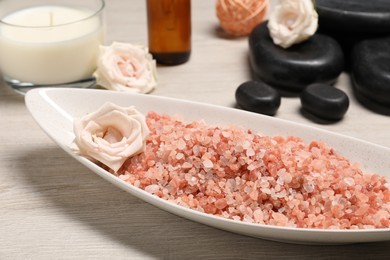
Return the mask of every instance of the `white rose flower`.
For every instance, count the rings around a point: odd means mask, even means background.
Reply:
[[[294,44],[302,42],[313,36],[318,27],[318,15],[314,7],[312,0],[281,0],[279,3],[271,13],[269,18],[268,25],[270,35],[273,40],[274,44],[278,45],[284,48],[288,48]]]
[[[106,103],[95,112],[91,113],[80,119],[75,119],[74,124],[74,128],[75,138],[74,142],[79,150],[78,153],[81,155],[92,158],[104,164],[116,172],[117,172],[126,160],[130,157],[144,151],[145,147],[145,139],[149,132],[144,116],[133,107],[121,107],[111,103]]]
[[[154,60],[146,47],[124,43],[115,42],[110,46],[100,46],[100,52],[97,64],[97,69],[94,74],[97,79],[97,84],[107,89],[138,93],[147,93],[154,89],[157,84],[156,61]]]

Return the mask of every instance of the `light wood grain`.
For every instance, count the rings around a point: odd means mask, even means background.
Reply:
[[[313,246],[286,244],[237,235],[186,220],[158,209],[114,187],[72,159],[49,139],[33,120],[25,107],[23,98],[1,83],[0,93],[0,259],[388,259],[390,255],[390,242],[337,246]],[[190,61],[183,65],[171,67],[158,66],[159,86],[152,94],[205,102],[225,106],[235,106],[234,92],[237,86],[251,77],[248,61],[248,46],[246,38],[236,39],[226,38],[220,31],[215,13],[214,1],[194,0],[192,4],[193,26],[193,47]],[[350,94],[351,106],[346,116],[342,121],[332,124],[318,124],[300,115],[300,103],[298,98],[283,98],[281,107],[276,117],[311,125],[345,134],[390,147],[390,117],[374,113],[357,103],[351,92],[348,76],[344,73],[336,85]],[[107,0],[107,45],[113,41],[122,41],[147,45],[145,1],[135,1]]]

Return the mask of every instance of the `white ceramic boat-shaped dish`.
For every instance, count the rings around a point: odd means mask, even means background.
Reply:
[[[43,88],[31,90],[26,94],[25,101],[28,109],[36,121],[47,134],[64,150],[78,161],[100,176],[122,189],[137,197],[162,209],[188,219],[221,229],[250,236],[272,240],[294,243],[313,244],[339,244],[381,241],[390,240],[390,228],[384,229],[356,230],[336,230],[291,228],[247,223],[226,219],[182,207],[159,198],[129,184],[114,176],[90,161],[76,154],[69,148],[74,139],[73,126],[73,118],[83,116],[98,109],[104,103],[109,101],[122,106],[134,105],[139,111],[145,114],[150,111],[155,111],[172,115],[180,114],[184,120],[204,119],[208,124],[234,124],[269,135],[292,135],[302,137],[305,141],[318,140],[326,142],[338,152],[354,162],[358,162],[366,170],[375,172],[390,179],[390,149],[370,143],[327,131],[271,117],[265,116],[236,109],[149,95],[131,94],[102,90],[60,88]]]

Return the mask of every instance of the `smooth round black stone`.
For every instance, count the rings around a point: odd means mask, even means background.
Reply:
[[[292,46],[286,49],[280,47],[274,44],[270,36],[267,26],[267,21],[255,27],[249,37],[250,60],[253,71],[258,77],[272,86],[278,88],[294,92],[300,92],[308,85],[314,83],[334,83],[343,70],[344,66],[344,58],[342,50],[339,44],[332,38],[328,36],[320,34],[316,34],[306,41]]]
[[[381,35],[386,36],[386,34],[370,33],[359,33],[336,31],[331,30],[333,29],[328,29],[321,27],[318,29],[318,33],[327,35],[331,37],[337,41],[341,47],[344,54],[344,69],[345,71],[349,71],[351,66],[351,56],[352,50],[355,44],[356,44],[363,40],[377,38],[381,36]]]
[[[390,0],[316,0],[316,7],[319,17],[319,24],[320,28],[326,28],[335,31],[362,33],[379,33],[390,32]]]
[[[241,84],[237,89],[235,95],[236,101],[239,106],[246,110],[267,115],[274,115],[277,111],[280,106],[281,102],[281,98],[280,94],[276,90],[265,83],[260,81],[248,81]]]
[[[323,84],[312,84],[303,90],[300,96],[301,105],[304,110],[320,118],[330,120],[338,120],[342,118],[348,110],[349,104],[349,99],[347,95],[341,90],[329,85]]]
[[[362,41],[354,46],[351,56],[351,79],[355,91],[369,99],[382,105],[390,106],[390,37],[383,37],[385,38],[370,39]]]

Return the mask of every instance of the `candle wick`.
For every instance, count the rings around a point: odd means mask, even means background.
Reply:
[[[49,12],[49,25],[50,27],[53,26],[53,12]]]

